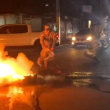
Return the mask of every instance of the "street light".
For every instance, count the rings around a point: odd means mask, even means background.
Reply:
[[[48,4],[44,5],[47,7],[50,5]]]

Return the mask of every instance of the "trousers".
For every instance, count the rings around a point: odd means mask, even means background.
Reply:
[[[49,49],[47,48],[43,48],[41,52],[40,56],[37,61],[37,63],[39,66],[43,66],[42,65],[43,62],[46,70],[47,69],[48,63],[48,61],[52,60],[54,57],[55,56],[54,52],[53,52]]]

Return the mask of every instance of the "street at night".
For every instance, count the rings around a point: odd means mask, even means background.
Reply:
[[[0,110],[110,110],[110,8],[110,0],[21,0],[0,0],[0,66]]]
[[[30,110],[61,110],[61,109],[65,110],[69,109],[70,110],[76,109],[74,110],[79,110],[83,108],[83,110],[97,110],[97,106],[99,110],[104,110],[102,109],[109,110],[110,108],[109,101],[110,97],[109,92],[110,94],[110,84],[109,80],[110,76],[109,69],[109,54],[110,56],[109,48],[100,54],[101,62],[98,64],[93,64],[92,59],[85,56],[84,53],[86,50],[85,48],[79,47],[76,49],[69,45],[65,46],[56,47],[55,51],[56,55],[55,61],[59,66],[62,72],[58,75],[48,74],[43,77],[39,74],[38,77],[34,83],[31,82],[27,84],[27,83],[19,85],[8,86],[0,88],[0,102],[1,110],[5,110],[10,108],[12,110],[21,110],[25,109]],[[36,63],[36,61],[38,57],[37,53],[32,49],[27,48],[29,49],[21,49],[15,50],[13,49],[9,50],[9,55],[12,57],[16,57],[17,53],[21,52],[25,53],[27,57],[31,60]]]
[[[110,53],[109,51],[110,49],[109,47],[107,50],[104,50],[98,49],[97,54],[98,52],[98,56],[101,60],[101,62],[97,64],[93,63],[93,61],[91,57],[87,57],[85,54],[86,48],[86,46],[79,46],[76,48],[74,48],[70,45],[62,45],[64,46],[59,46],[57,47],[56,45],[55,52],[56,56],[55,57],[55,61],[59,66],[63,73],[64,72],[65,74],[69,74],[73,72],[94,72],[92,73],[97,74],[99,73],[105,75],[109,75],[110,67],[109,69],[110,63],[109,64],[110,57],[109,59]],[[23,49],[15,50],[17,49],[12,49],[10,50],[9,48],[9,55],[15,57],[16,57],[19,52],[23,52],[29,59],[36,63],[39,56],[35,50],[30,48],[25,48],[27,49]]]

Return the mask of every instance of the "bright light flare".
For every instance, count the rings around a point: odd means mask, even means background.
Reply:
[[[72,45],[74,45],[74,42],[72,42]]]
[[[21,80],[25,79],[25,76],[33,76],[34,74],[31,70],[33,63],[32,61],[28,60],[28,59],[23,53],[19,53],[16,59],[15,58],[7,57],[5,56],[7,55],[5,51],[4,53],[4,46],[0,44],[0,86],[2,86],[6,84],[8,84]]]
[[[72,40],[75,41],[77,39],[74,37],[72,37]]]
[[[88,28],[90,28],[92,23],[89,19],[88,24]]]
[[[13,69],[16,69],[12,67],[14,66],[11,66],[11,64],[6,63],[8,64],[2,63],[0,63],[0,69],[1,73],[2,73],[4,74],[0,74],[0,79],[6,77],[10,78],[9,79],[9,80],[14,79],[24,79],[23,75],[14,74],[16,73],[16,70]]]
[[[48,5],[50,4],[45,4],[46,7],[50,6]]]
[[[91,41],[92,39],[92,37],[90,36],[86,38],[88,39],[86,40]]]

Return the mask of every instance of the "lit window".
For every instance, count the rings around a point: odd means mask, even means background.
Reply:
[[[44,5],[47,6],[49,6],[49,4]]]

